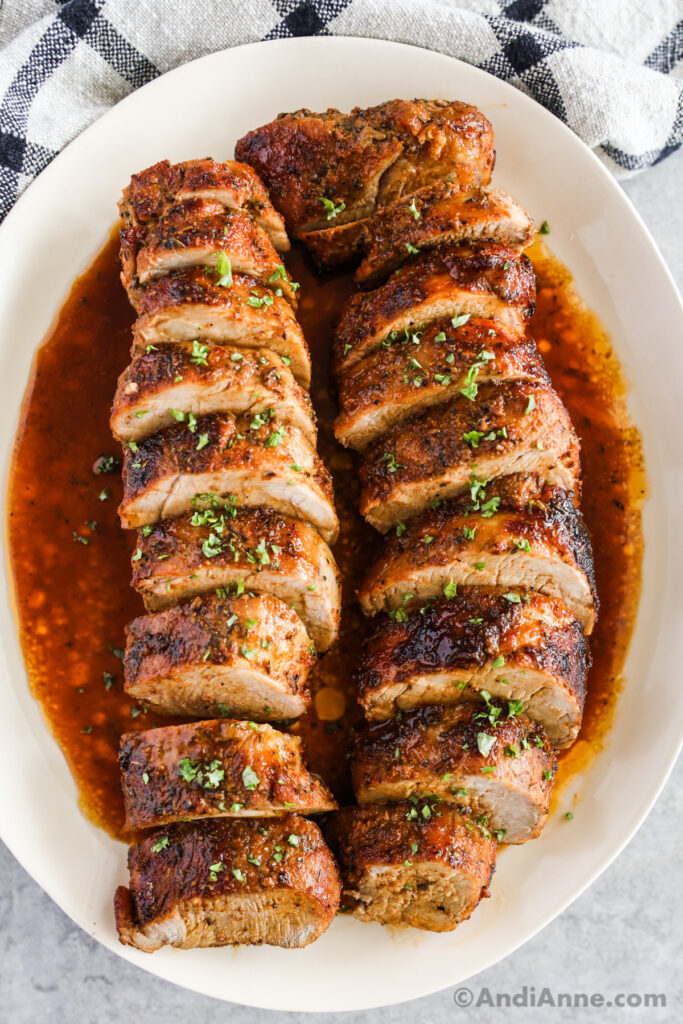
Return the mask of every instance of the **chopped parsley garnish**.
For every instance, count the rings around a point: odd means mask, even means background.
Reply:
[[[216,270],[220,276],[216,285],[223,287],[230,287],[233,283],[231,262],[227,255],[224,251],[220,251],[217,256]]]
[[[495,736],[482,732],[477,732],[477,745],[480,753],[485,757],[486,757],[490,754],[491,750],[495,743]]]
[[[413,198],[411,203],[409,207],[410,212],[412,213],[415,221],[419,220],[421,216],[420,212],[417,208],[415,202],[415,198]]]
[[[152,852],[158,853],[169,847],[170,841],[168,836],[162,836],[151,848]]]
[[[328,221],[334,218],[345,210],[346,206],[345,202],[341,201],[336,205],[333,200],[321,196],[318,201],[323,204],[327,212],[327,219]]]

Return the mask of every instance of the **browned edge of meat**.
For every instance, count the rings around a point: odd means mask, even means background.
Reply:
[[[580,728],[585,697],[589,651],[581,625],[558,599],[518,590],[490,592],[474,587],[461,588],[445,585],[450,598],[431,599],[410,612],[403,606],[390,617],[382,615],[365,641],[354,674],[358,697],[368,719],[382,721],[400,712],[427,705],[449,705],[479,700],[482,691],[497,699],[523,701],[527,717],[540,724],[555,747],[566,747],[574,741]]]
[[[331,793],[320,778],[310,773],[302,760],[301,739],[254,722],[219,720],[158,728],[122,735],[119,754],[127,829],[142,829],[175,821],[211,817],[269,817],[294,812],[306,815],[333,810],[337,805]]]
[[[374,287],[419,251],[448,243],[473,242],[491,240],[517,250],[523,249],[533,241],[535,231],[533,222],[526,211],[509,194],[494,188],[462,189],[454,182],[442,181],[430,185],[383,208],[373,215],[365,232],[365,256],[355,274],[355,279],[363,289]]]
[[[335,815],[329,838],[340,860],[344,885],[343,907],[352,911],[358,919],[388,925],[405,925],[438,932],[449,931],[468,918],[487,891],[495,867],[496,843],[483,829],[474,825],[454,807],[429,801],[380,806],[347,807]]]
[[[428,706],[403,714],[383,724],[369,726],[353,737],[351,768],[355,795],[360,804],[395,802],[428,798],[455,804],[471,813],[474,821],[494,834],[499,842],[518,844],[537,837],[546,821],[556,764],[554,752],[541,729],[525,715],[523,702],[514,700],[495,702],[485,693],[482,701],[450,707]]]
[[[528,257],[516,253],[508,247],[489,242],[481,242],[474,245],[446,245],[439,249],[422,253],[412,263],[397,270],[384,285],[371,292],[354,294],[346,304],[338,322],[333,343],[333,371],[340,374],[384,344],[388,345],[406,332],[411,334],[422,329],[432,322],[446,318],[481,317],[492,319],[523,335],[535,307],[536,284],[533,269]]]
[[[217,819],[199,823],[177,823],[153,831],[129,849],[130,888],[119,886],[113,902],[119,941],[150,953],[168,944],[181,949],[231,945],[272,945],[298,949],[317,939],[329,926],[338,910],[341,888],[337,866],[316,824],[295,815],[269,820]]]
[[[161,278],[153,280],[142,289],[135,304],[139,315],[134,327],[132,354],[149,352],[162,343],[195,343],[239,346],[243,348],[267,348],[279,354],[299,382],[306,388],[310,387],[311,371],[310,355],[301,328],[289,303],[275,292],[247,275],[234,273],[223,285],[217,272],[211,268],[191,267],[171,272]]]
[[[126,645],[123,663],[126,694],[165,714],[244,717],[256,720],[278,720],[295,718],[304,712],[310,700],[306,680],[315,661],[315,650],[299,617],[286,603],[273,596],[248,593],[230,594],[222,588],[218,593],[197,597],[164,610],[134,619],[126,628]]]
[[[593,629],[597,608],[592,551],[588,531],[571,494],[537,477],[514,475],[489,481],[473,479],[468,494],[450,502],[442,503],[410,523],[398,525],[360,585],[358,596],[364,613],[389,612],[453,593],[455,587],[465,584],[481,587],[522,588],[529,592],[536,590],[562,600],[588,633]]]
[[[360,512],[370,523],[382,532],[417,515],[436,501],[446,500],[468,491],[474,478],[483,481],[516,473],[538,474],[560,487],[579,490],[579,442],[566,409],[554,390],[542,381],[507,381],[477,385],[475,380],[473,389],[443,405],[411,418],[393,428],[364,453],[359,469],[361,488]]]
[[[335,435],[341,443],[362,451],[379,436],[409,417],[464,393],[469,395],[483,382],[524,379],[551,383],[534,342],[492,320],[465,317],[438,320],[420,331],[404,332],[346,370],[339,379],[339,412],[334,424]]]
[[[135,528],[182,515],[191,510],[197,496],[209,494],[217,497],[225,504],[256,506],[268,505],[280,513],[310,522],[327,542],[335,542],[339,526],[334,504],[331,477],[315,451],[297,428],[280,424],[275,419],[254,423],[253,417],[211,414],[196,420],[188,417],[125,450],[123,468],[124,496],[118,511],[124,528]]]
[[[158,344],[149,352],[138,354],[119,377],[110,420],[110,427],[115,437],[123,442],[138,441],[178,421],[180,414],[199,416],[220,412],[253,416],[252,425],[272,419],[300,430],[314,448],[317,438],[315,414],[309,395],[295,380],[291,371],[278,354],[266,348],[258,350],[202,344],[195,339],[192,343]]]
[[[132,585],[142,596],[148,610],[160,610],[181,599],[191,597],[221,588],[238,592],[271,593],[293,608],[303,621],[318,650],[325,651],[335,642],[339,630],[341,599],[341,586],[339,572],[331,550],[312,526],[264,507],[239,508],[205,493],[193,499],[193,513],[145,527],[138,533],[138,545],[132,557]]]
[[[494,164],[493,132],[489,122],[476,108],[456,101],[438,100],[393,100],[375,107],[354,109],[348,114],[332,109],[320,114],[305,109],[280,115],[276,120],[252,131],[237,142],[236,158],[252,165],[267,186],[273,204],[283,214],[288,228],[295,235],[366,218],[375,208],[449,175],[464,186],[488,184]]]

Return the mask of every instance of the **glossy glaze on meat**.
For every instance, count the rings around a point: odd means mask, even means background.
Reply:
[[[330,792],[320,779],[309,772],[302,760],[300,739],[255,722],[219,720],[159,728],[123,735],[119,753],[127,828],[141,829],[181,820],[211,817],[271,817],[293,812],[305,815],[333,810],[336,804]]]
[[[269,944],[291,948],[308,945],[327,929],[338,909],[341,888],[338,870],[317,826],[304,818],[292,815],[270,820],[219,819],[198,823],[176,823],[153,831],[129,849],[130,888],[117,888],[114,905],[119,941],[150,953],[168,944],[181,949],[229,945]]]
[[[422,601],[409,598],[398,615],[380,617],[363,645],[354,678],[365,715],[372,720],[384,720],[401,711],[434,704],[447,705],[478,701],[483,690],[499,700],[523,701],[527,717],[540,724],[555,747],[565,747],[575,740],[581,723],[589,659],[588,648],[580,623],[558,599],[520,589],[489,591],[479,587],[459,587],[451,582],[444,585],[449,598],[443,596]]]

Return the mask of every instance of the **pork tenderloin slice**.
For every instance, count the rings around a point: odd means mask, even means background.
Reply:
[[[414,262],[397,270],[387,282],[372,292],[353,295],[345,306],[338,324],[333,344],[333,369],[338,375],[380,347],[398,339],[406,331],[413,333],[438,320],[473,316],[492,319],[522,336],[535,307],[536,284],[533,269],[528,258],[504,246],[489,242],[480,242],[474,245],[445,245],[440,249],[421,253]]]
[[[304,818],[292,815],[270,820],[220,819],[196,823],[176,823],[150,833],[129,849],[130,888],[119,887],[113,900],[119,941],[150,953],[166,945],[184,949],[199,947],[266,944],[296,949],[311,943],[326,930],[338,910],[341,887],[338,870],[317,826]]]
[[[130,280],[124,263],[124,285],[135,289],[170,272],[194,266],[211,267],[218,269],[217,280],[229,280],[230,272],[250,275],[296,306],[296,289],[290,281],[276,251],[266,233],[244,212],[224,209],[222,205],[211,200],[188,200],[170,208],[155,225],[147,230],[135,260],[136,277]]]
[[[359,469],[361,488],[360,511],[370,524],[382,532],[421,513],[435,501],[443,501],[467,491],[474,482],[514,474],[538,474],[559,487],[578,490],[580,469],[578,440],[566,409],[552,387],[540,381],[507,381],[478,385],[475,379],[457,398],[398,424],[364,452]]]
[[[134,327],[132,357],[166,343],[206,343],[257,349],[266,348],[278,353],[302,386],[310,388],[311,368],[310,355],[300,326],[290,305],[285,299],[247,275],[234,273],[230,285],[219,285],[217,272],[199,267],[192,267],[184,270],[174,271],[149,283],[141,292],[137,307],[139,315]]]
[[[365,233],[365,256],[355,274],[355,280],[364,289],[373,288],[418,252],[448,243],[475,242],[484,239],[494,241],[515,250],[522,250],[534,240],[534,224],[528,214],[509,194],[493,188],[462,189],[453,183],[442,181],[428,186],[377,211],[370,220]]]
[[[126,627],[126,644],[123,661],[125,690],[128,695],[164,714],[202,716],[241,716],[254,720],[285,720],[301,716],[311,699],[305,682],[315,661],[315,652],[305,628],[294,611],[278,598],[262,594],[229,595],[222,590],[134,620]]]
[[[332,552],[312,526],[265,508],[220,508],[210,495],[204,495],[194,501],[195,509],[192,515],[162,521],[139,532],[138,543],[132,562],[132,584],[141,595],[148,610],[160,610],[177,601],[221,588],[243,589],[258,594],[271,593],[295,610],[319,651],[326,651],[337,639],[340,624],[341,590],[339,574]]]
[[[376,207],[393,201],[402,195],[450,175],[463,185],[488,184],[494,162],[493,131],[487,119],[475,108],[456,101],[434,100],[393,100],[372,108],[354,108],[349,114],[332,109],[320,114],[305,109],[281,115],[275,120],[248,133],[236,143],[236,158],[252,165],[265,183],[275,206],[282,213],[290,231],[298,237],[302,233],[354,221],[368,216]]]
[[[208,158],[172,164],[167,160],[163,160],[131,177],[130,183],[123,192],[119,207],[124,222],[143,228],[155,223],[170,206],[187,199],[210,199],[222,204],[227,209],[242,210],[249,214],[268,235],[276,248],[285,252],[290,247],[282,218],[270,202],[266,188],[249,165],[232,161],[219,162]]]
[[[342,444],[362,451],[379,436],[410,416],[456,397],[474,378],[479,382],[523,379],[549,383],[549,379],[534,343],[492,320],[461,318],[440,320],[419,331],[405,331],[395,339],[387,339],[384,345],[345,371],[339,379],[339,413],[334,424],[335,435]]]
[[[512,701],[494,703],[486,693],[486,701],[449,707],[434,706],[424,707],[355,735],[351,763],[353,786],[359,805],[431,798],[467,809],[477,823],[494,834],[500,843],[519,844],[537,837],[546,820],[556,765],[554,753],[542,730],[524,714],[522,702]]]
[[[392,925],[405,925],[436,932],[450,931],[469,917],[487,891],[495,867],[496,843],[487,832],[472,824],[457,809],[440,803],[432,813],[433,802],[380,805],[344,808],[334,816],[330,839],[339,857],[343,880],[343,905],[351,908],[355,917],[363,921]]]
[[[124,494],[119,513],[123,528],[137,528],[164,518],[177,517],[191,510],[195,496],[206,493],[227,496],[230,503],[251,506],[269,505],[277,512],[312,523],[326,541],[333,542],[338,533],[338,521],[334,508],[331,480],[323,464],[300,430],[271,419],[263,424],[251,417],[236,417],[226,413],[207,416],[197,420],[190,418],[126,448],[123,465]]]
[[[478,700],[482,690],[499,700],[523,701],[526,716],[542,727],[554,747],[569,747],[579,732],[585,698],[589,651],[581,625],[558,599],[516,589],[500,593],[479,590],[445,585],[450,597],[433,600],[416,608],[393,613],[393,619],[382,616],[363,645],[354,676],[359,700],[369,720],[385,721],[398,712],[429,705],[449,705]]]
[[[597,609],[592,552],[589,534],[571,495],[536,478],[513,475],[481,485],[474,481],[470,494],[425,513],[420,519],[401,525],[386,542],[380,557],[371,567],[357,594],[364,614],[373,615],[380,611],[391,612],[440,597],[457,585],[536,591],[561,600],[589,634],[593,629]]]
[[[275,419],[280,423],[298,428],[312,447],[316,446],[317,433],[313,408],[308,394],[296,381],[291,371],[278,354],[268,349],[258,350],[206,345],[196,340],[191,343],[159,344],[148,353],[138,354],[119,378],[110,421],[111,432],[122,442],[137,441],[178,421],[179,414],[201,416],[218,412],[254,416],[254,421]]]
[[[119,758],[127,829],[138,829],[167,824],[174,821],[211,817],[274,817],[293,812],[305,815],[330,811],[337,806],[329,790],[320,778],[310,773],[302,760],[301,739],[254,722],[219,720],[158,728],[122,736],[119,749]]]

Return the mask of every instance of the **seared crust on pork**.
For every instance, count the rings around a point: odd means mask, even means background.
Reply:
[[[295,718],[304,712],[310,700],[306,679],[316,659],[308,634],[296,613],[281,600],[270,595],[246,593],[229,595],[223,589],[218,593],[192,599],[161,611],[134,619],[126,628],[126,644],[123,663],[126,694],[165,714],[204,716],[243,716],[253,720],[279,720]]]
[[[132,356],[164,343],[209,343],[259,349],[266,348],[278,353],[300,383],[307,389],[310,385],[311,369],[310,356],[301,328],[289,303],[253,278],[243,274],[233,274],[230,286],[219,285],[217,272],[199,266],[172,272],[149,283],[141,292],[137,306],[139,315],[134,327]]]
[[[446,500],[465,492],[475,479],[484,480],[516,473],[538,474],[565,489],[578,488],[579,472],[579,442],[564,405],[550,385],[539,381],[506,381],[478,386],[475,379],[468,394],[461,394],[450,402],[400,423],[372,445],[363,456],[359,470],[361,489],[360,511],[371,524],[384,533],[399,522],[416,516],[436,500]]]
[[[363,645],[354,676],[360,702],[368,719],[383,721],[400,712],[427,705],[450,705],[479,699],[482,690],[498,700],[523,701],[526,716],[543,727],[554,747],[567,747],[577,738],[583,710],[589,654],[581,625],[559,599],[515,589],[500,593],[473,587],[458,588],[445,586],[452,599],[435,599],[392,619],[382,616]]]
[[[167,160],[163,160],[131,177],[130,183],[123,192],[119,207],[124,224],[127,228],[141,231],[158,220],[169,207],[180,201],[191,199],[209,199],[223,204],[227,209],[244,210],[266,231],[277,249],[286,251],[290,247],[282,219],[270,202],[266,188],[250,166],[232,161],[219,162],[208,158],[172,164]]]
[[[475,242],[484,239],[491,240],[517,250],[523,249],[534,240],[534,224],[528,214],[509,194],[494,188],[461,189],[457,183],[441,181],[428,186],[377,211],[371,219],[365,233],[365,257],[355,273],[355,280],[364,288],[374,287],[418,251],[448,243]]]
[[[468,809],[476,822],[495,834],[498,840],[513,844],[522,843],[537,836],[546,820],[556,764],[553,751],[543,732],[522,713],[524,705],[516,700],[493,704],[487,694],[486,702],[449,707],[424,707],[354,735],[351,766],[354,789],[359,804],[394,802],[432,797]]]
[[[343,902],[359,920],[395,925],[406,925],[437,932],[449,931],[468,918],[486,892],[495,866],[496,844],[488,832],[470,823],[467,816],[449,805],[427,801],[387,806],[348,807],[335,814],[330,837],[341,864],[344,887]]]
[[[298,238],[304,232],[340,225],[367,217],[377,208],[449,175],[464,186],[488,184],[495,159],[492,126],[478,110],[461,102],[440,100],[393,100],[371,108],[354,108],[348,115],[333,109],[317,114],[305,109],[280,115],[277,119],[245,135],[236,145],[236,158],[252,165],[268,188],[272,202],[283,215],[290,231]]]
[[[296,305],[295,289],[287,276],[279,256],[265,232],[245,212],[225,209],[220,203],[206,199],[191,199],[171,207],[155,224],[147,229],[135,257],[135,274],[131,277],[125,262],[122,278],[125,287],[132,292],[133,305],[137,305],[139,286],[173,271],[193,266],[213,267],[218,269],[218,281],[228,276],[227,271],[249,275],[285,297],[292,305]],[[224,271],[221,258],[227,260]]]
[[[536,478],[515,475],[491,481],[484,486],[475,481],[469,494],[431,510],[387,539],[380,558],[374,563],[358,590],[359,600],[365,614],[394,610],[414,601],[423,603],[443,595],[444,586],[469,584],[480,587],[500,587],[505,590],[521,587],[559,598],[582,624],[587,634],[593,629],[597,607],[590,536],[571,494]]]
[[[291,371],[279,355],[269,349],[253,350],[202,344],[196,340],[192,343],[161,344],[153,347],[154,351],[136,356],[119,378],[110,421],[111,432],[121,441],[137,441],[178,421],[178,413],[199,416],[218,412],[266,417],[299,429],[311,446],[315,446],[317,437],[314,411],[308,394],[295,380]]]
[[[267,508],[214,508],[213,496],[205,495],[195,500],[194,514],[156,523],[140,531],[132,565],[132,585],[141,594],[148,610],[162,609],[178,600],[220,588],[272,594],[296,610],[319,651],[326,651],[337,638],[340,618],[341,592],[339,574],[332,552],[313,527]]]
[[[113,900],[119,941],[149,953],[168,945],[185,948],[263,943],[297,949],[310,943],[326,930],[338,910],[341,885],[335,862],[316,824],[295,815],[270,820],[218,819],[197,823],[177,823],[155,830],[129,849],[130,889],[120,886]]]
[[[338,375],[383,345],[394,341],[406,331],[414,333],[436,320],[474,316],[493,319],[522,335],[535,307],[535,276],[529,259],[504,246],[489,242],[481,242],[474,245],[446,245],[438,250],[421,253],[414,262],[397,270],[385,284],[370,293],[353,295],[347,303],[338,323],[333,345],[333,369]]]
[[[586,525],[570,494],[536,477],[514,475],[482,484],[474,482],[468,495],[433,509],[387,538],[382,553],[358,588],[358,601],[369,616],[442,596],[444,587],[468,585],[507,590],[521,588],[559,598],[578,619],[587,634],[593,629],[597,607],[591,542]]]
[[[334,423],[335,435],[342,444],[362,451],[378,436],[415,413],[447,401],[455,396],[472,381],[527,379],[549,383],[549,379],[534,343],[501,324],[485,319],[469,319],[455,327],[451,319],[437,321],[420,331],[404,332],[346,370],[339,379],[339,413]]]
[[[331,479],[320,459],[300,431],[268,417],[233,416],[225,413],[209,415],[195,421],[190,417],[126,449],[123,467],[124,495],[119,511],[123,528],[135,528],[180,515],[192,509],[195,496],[205,493],[227,496],[232,504],[267,505],[284,514],[307,521],[317,528],[325,540],[334,541],[338,532],[338,520],[334,509]]]
[[[289,811],[306,815],[332,810],[337,806],[330,792],[318,777],[309,772],[302,760],[301,739],[254,722],[221,720],[158,728],[122,736],[119,749],[119,762],[126,815],[126,829],[140,829],[181,820],[210,817],[269,817],[283,815]]]

